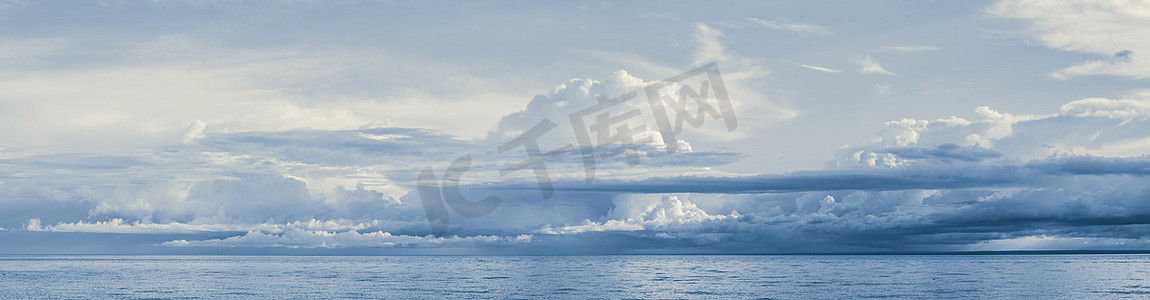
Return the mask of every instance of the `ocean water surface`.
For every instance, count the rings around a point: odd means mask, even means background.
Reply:
[[[359,257],[337,256],[0,256],[0,299],[51,298],[61,299],[82,298],[197,299],[206,298],[298,298],[323,299],[370,298],[702,298],[967,298],[1150,298],[1150,255],[880,255],[876,256],[365,256]]]

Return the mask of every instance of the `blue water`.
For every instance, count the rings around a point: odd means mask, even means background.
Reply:
[[[482,256],[408,257],[335,257],[203,256],[0,256],[0,299],[44,298],[142,298],[157,299],[232,298],[610,298],[872,298],[898,297],[927,298],[1078,298],[1150,297],[1150,255],[990,255],[986,256],[626,256],[486,257]]]

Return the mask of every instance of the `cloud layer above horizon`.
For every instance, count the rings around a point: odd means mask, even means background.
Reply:
[[[891,16],[886,8],[840,7],[812,14],[800,7],[747,3],[778,14],[693,10],[675,2],[656,9],[619,4],[472,4],[444,7],[354,1],[335,3],[105,3],[88,7],[101,14],[86,14],[48,2],[0,1],[0,24],[16,29],[0,36],[0,174],[0,241],[15,245],[2,253],[29,253],[78,240],[63,253],[257,253],[283,251],[425,254],[760,253],[1018,250],[1150,250],[1150,90],[1143,89],[1150,75],[1145,56],[1150,50],[1145,4],[1121,1],[1102,2],[1005,0],[985,3],[907,5]],[[656,90],[666,79],[714,62],[722,77],[700,74]],[[713,109],[683,99],[650,95],[683,91],[704,92]],[[49,16],[76,17],[58,25],[40,21]],[[539,132],[537,154],[523,141]],[[148,242],[122,243],[108,236],[131,236]],[[420,17],[431,13],[452,17],[435,23]],[[155,19],[147,11],[160,11],[178,18]],[[532,155],[551,153],[537,165],[529,165]],[[931,21],[949,13],[955,21],[944,24]],[[663,124],[656,103],[672,114]],[[721,92],[730,100],[730,111],[721,109]],[[322,10],[338,11],[337,17],[315,13]]]

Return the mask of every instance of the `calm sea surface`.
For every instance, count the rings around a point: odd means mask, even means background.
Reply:
[[[630,256],[486,257],[482,256],[370,257],[172,256],[0,256],[0,299],[47,298],[138,298],[161,299],[223,298],[705,298],[874,298],[897,297],[922,298],[1150,298],[1150,255],[1052,255],[948,256]]]

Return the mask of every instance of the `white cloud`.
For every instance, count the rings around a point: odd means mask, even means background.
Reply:
[[[8,128],[25,128],[21,131],[4,133],[9,143],[26,147],[47,147],[93,150],[138,146],[151,146],[178,143],[187,131],[188,124],[199,117],[233,130],[261,130],[294,128],[301,126],[320,128],[353,128],[368,122],[366,118],[356,116],[343,107],[301,104],[299,97],[282,93],[269,86],[261,86],[260,80],[300,80],[308,76],[282,69],[294,66],[315,71],[317,75],[327,72],[321,66],[340,63],[328,61],[297,60],[269,55],[236,53],[197,63],[161,62],[152,64],[86,68],[71,70],[40,70],[32,71],[10,70],[1,73],[0,103],[9,107],[22,107],[19,111],[7,109],[3,124]],[[246,62],[227,66],[218,66],[238,57],[247,58]],[[44,119],[59,120],[53,123],[41,123]]]
[[[26,224],[25,229],[28,231],[42,231],[44,230],[41,225],[41,221],[39,219],[33,218],[34,219],[29,219]]]
[[[1150,130],[1150,93],[1133,93],[1121,99],[1091,98],[1072,101],[1061,106],[1056,113],[1038,115],[1006,113],[984,106],[975,109],[976,118],[968,119],[953,117],[935,120],[905,119],[886,123],[886,127],[872,143],[850,148],[840,152],[841,165],[896,166],[900,164],[886,153],[871,153],[875,150],[896,147],[933,147],[946,144],[983,147],[996,150],[1021,159],[1036,159],[1063,153],[1126,156],[1137,156],[1146,154],[1150,146],[1147,142]]]
[[[856,59],[855,62],[860,65],[858,72],[864,74],[877,74],[894,75],[894,73],[886,70],[880,65],[878,61],[873,58],[869,53],[866,56]]]
[[[1062,249],[1091,250],[1141,250],[1150,247],[1150,242],[1142,239],[1128,238],[1071,237],[1066,237],[1047,235],[1037,235],[985,241],[970,245],[963,250],[972,251],[1016,251]]]
[[[765,20],[752,17],[748,17],[745,19],[757,24],[774,30],[790,32],[806,35],[821,36],[830,35],[834,33],[824,26],[811,24],[791,23],[779,19],[771,20]]]
[[[587,232],[620,231],[636,231],[646,229],[643,225],[628,222],[624,220],[616,220],[612,219],[601,223],[596,223],[589,220],[585,220],[581,223],[577,225],[560,226],[553,228],[550,226],[546,226],[536,231],[539,234],[561,235],[572,234],[577,234]]]
[[[700,65],[715,61],[731,61],[733,54],[728,53],[727,48],[721,43],[720,39],[725,35],[719,30],[703,23],[697,23],[693,37],[698,47],[695,53],[694,65]]]
[[[853,108],[843,115],[826,115],[793,127],[783,136],[756,131],[796,116],[778,103],[824,104],[802,86],[780,87],[756,55],[775,55],[772,41],[728,40],[745,35],[698,23],[670,38],[688,38],[697,48],[659,39],[638,41],[617,49],[589,49],[562,60],[589,66],[584,57],[637,66],[600,78],[571,80],[523,105],[522,87],[503,87],[521,78],[610,73],[592,66],[566,69],[531,64],[530,51],[549,61],[564,51],[513,50],[524,45],[467,31],[431,29],[481,41],[500,41],[501,48],[397,56],[385,47],[354,47],[372,42],[356,34],[319,39],[277,35],[252,41],[202,32],[118,42],[102,54],[89,41],[66,39],[2,41],[0,54],[6,68],[0,74],[0,138],[14,149],[0,154],[0,193],[9,229],[56,232],[161,233],[249,232],[224,239],[170,241],[165,246],[338,248],[343,247],[441,247],[537,244],[544,240],[602,248],[694,246],[730,240],[719,249],[768,249],[819,242],[878,249],[1056,236],[1077,240],[1090,233],[1121,235],[1123,231],[1058,225],[1059,220],[1142,220],[1147,214],[1147,178],[1134,171],[1120,175],[1072,174],[1138,167],[1141,160],[1094,159],[1081,154],[1141,157],[1150,151],[1150,107],[1144,97],[1090,98],[1067,103],[1045,115],[1011,113],[992,104],[960,117],[889,121],[873,142],[843,148],[841,169],[764,176],[779,192],[736,194],[646,194],[651,187],[630,181],[617,191],[560,190],[550,202],[532,201],[539,193],[520,184],[493,214],[482,218],[451,218],[455,238],[422,237],[428,226],[418,199],[409,194],[413,171],[432,164],[439,175],[450,160],[468,153],[476,155],[466,197],[506,187],[497,169],[523,157],[478,159],[495,151],[488,143],[501,143],[524,132],[543,117],[566,125],[570,113],[595,103],[597,95],[617,96],[658,79],[635,75],[683,72],[663,65],[718,62],[742,122],[737,133],[701,130],[678,141],[687,155],[672,157],[645,156],[642,166],[600,169],[620,178],[673,177],[683,183],[707,180],[715,186],[758,183],[758,177],[690,177],[740,154],[711,159],[705,151],[726,146],[710,142],[733,136],[756,141],[729,148],[756,156],[773,148],[802,150],[830,143],[819,129],[883,125],[852,123]],[[1144,40],[1107,41],[1105,35],[1145,31],[1125,10],[1093,16],[1110,8],[1103,4],[1029,16],[1025,14],[1062,4],[1027,2],[1023,15],[1037,41],[1056,49],[1099,54],[1105,57],[1054,73],[1062,79],[1096,73],[1143,78]],[[812,42],[831,51],[871,51],[858,61],[862,74],[893,74],[873,58],[939,50],[935,46],[873,43],[873,32],[818,40],[798,37],[834,35],[826,26],[749,18],[736,21],[783,32],[772,36]],[[559,34],[551,41],[522,32],[474,26],[476,31],[513,32],[529,43],[566,47],[565,40],[584,41],[586,36]],[[481,59],[479,76],[468,75],[451,63],[500,55],[523,60],[528,67]],[[581,164],[564,157],[549,162],[556,179],[581,180]],[[38,147],[70,145],[83,151],[100,150],[97,144],[110,145],[113,154],[71,154]],[[571,128],[562,125],[548,135],[556,144],[542,146],[546,150],[572,143]],[[888,95],[915,84],[901,81],[889,84],[852,85]],[[621,32],[599,41],[618,41],[631,35],[630,27],[602,25],[598,35]],[[1017,228],[1033,220],[1050,221],[1039,230],[1059,228],[1070,232],[1033,232]],[[802,68],[828,73],[852,72],[849,62],[838,69],[795,63]],[[784,52],[826,57],[819,49],[795,49],[783,40]],[[436,40],[419,50],[455,49]],[[922,112],[908,106],[896,112],[910,117]],[[467,141],[484,133],[499,121],[487,140]],[[1067,152],[1081,159],[1063,170]],[[861,104],[859,115],[885,108]],[[650,120],[642,120],[648,135],[657,136]],[[246,28],[224,20],[218,28]],[[918,180],[943,183],[931,185],[906,186]],[[620,108],[645,109],[641,100]],[[1097,19],[1129,24],[1125,30]],[[423,129],[376,128],[381,124]],[[286,41],[303,41],[304,46],[283,46]],[[82,68],[63,64],[86,60]],[[526,68],[548,69],[535,74]]]
[[[693,203],[687,199],[672,195],[661,196],[658,202],[650,202],[644,206],[639,210],[632,211],[631,213],[620,213],[615,215],[621,217],[626,217],[628,221],[636,222],[647,225],[656,227],[725,219],[728,218],[737,218],[738,212],[733,212],[729,215],[712,215],[699,208]]]
[[[362,233],[355,231],[336,232],[317,230],[292,229],[280,234],[267,234],[259,232],[250,232],[244,235],[221,239],[201,240],[197,241],[177,240],[162,243],[161,246],[182,247],[263,247],[308,248],[397,247],[416,248],[439,247],[472,247],[523,244],[530,243],[533,237],[529,235],[523,235],[503,237],[495,236],[445,237],[397,235],[381,231]]]
[[[189,126],[182,139],[182,143],[187,144],[193,141],[204,137],[204,129],[206,129],[207,123],[199,120],[194,120]]]
[[[1103,1],[1081,0],[1064,1],[1018,0],[1004,0],[996,3],[987,10],[994,16],[1019,19],[1029,22],[1029,30],[1044,44],[1051,47],[1066,50],[1109,55],[1122,50],[1135,49],[1146,49],[1150,42],[1146,37],[1150,30],[1150,19],[1144,17],[1150,13],[1150,4],[1142,1],[1109,0]]]
[[[842,71],[840,70],[832,69],[824,67],[811,65],[802,64],[798,63],[794,63],[794,64],[807,69],[823,72],[830,73],[839,73]]]
[[[901,44],[893,45],[885,46],[875,51],[879,52],[898,53],[915,53],[922,52],[939,50],[939,48],[931,46],[917,45]]]
[[[42,215],[26,229],[66,232],[171,233],[259,230],[269,234],[308,220],[346,220],[358,223],[382,221],[406,231],[426,223],[418,199],[407,197],[413,170],[447,161],[474,149],[495,150],[428,129],[487,130],[492,121],[475,121],[490,116],[499,117],[522,106],[523,97],[496,97],[491,80],[454,75],[435,82],[421,80],[457,70],[437,63],[414,63],[382,53],[351,47],[292,47],[238,48],[195,34],[170,34],[116,43],[114,53],[130,53],[131,61],[111,59],[80,68],[64,65],[31,70],[11,69],[1,72],[0,104],[9,109],[0,111],[0,123],[12,133],[0,132],[5,144],[36,149],[19,155],[6,151],[1,166],[0,196],[9,201],[48,201],[69,211]],[[616,96],[631,90],[641,90],[646,82],[622,70],[603,80],[576,79],[527,105],[524,114],[510,114],[492,142],[504,142],[539,119],[519,120],[516,115],[566,122],[569,113],[595,103],[597,95]],[[774,106],[760,93],[739,82],[768,73],[755,62],[724,47],[719,30],[700,24],[689,33],[699,46],[697,59],[720,62],[727,87],[740,112],[757,116],[754,120],[771,123],[788,118],[786,109],[769,109],[769,113],[756,113],[748,108]],[[91,41],[66,39],[27,43],[2,51],[27,62],[48,63],[80,55]],[[662,172],[693,174],[737,158],[730,152],[666,158],[675,163],[651,164]],[[430,84],[402,89],[336,89],[327,86],[358,75],[381,75],[377,82],[418,79]],[[471,178],[494,181],[506,179],[490,168],[502,160],[478,161]],[[656,174],[648,169],[602,170],[604,174],[643,176]],[[395,134],[392,129],[370,128],[371,124],[422,127]],[[436,90],[440,83],[469,96],[462,100]],[[582,177],[582,166],[576,162],[563,169],[569,177]],[[552,132],[564,143],[572,143],[569,126]],[[692,154],[692,144],[677,140],[683,153]],[[652,121],[646,133],[661,141]],[[648,107],[642,95],[631,108]],[[334,227],[326,231],[362,230],[354,227]],[[721,138],[741,134],[715,130]],[[383,70],[388,74],[365,72],[362,68]],[[63,220],[81,214],[85,221]],[[741,130],[759,125],[748,121]],[[504,110],[499,103],[515,103]],[[10,222],[24,222],[28,214]],[[42,120],[60,120],[49,125]]]
[[[6,181],[0,190],[0,195],[9,201],[48,202],[40,205],[61,206],[87,214],[93,220],[112,223],[69,223],[56,226],[57,230],[89,231],[190,230],[247,230],[245,226],[253,224],[304,222],[314,219],[326,220],[353,219],[363,223],[374,219],[397,220],[419,225],[421,208],[413,201],[400,201],[408,189],[391,181],[387,176],[399,176],[384,171],[398,172],[397,163],[412,159],[386,153],[407,151],[398,148],[404,141],[371,143],[367,138],[342,138],[362,132],[387,132],[375,129],[349,132],[329,132],[320,139],[291,141],[270,133],[254,133],[250,140],[268,142],[260,147],[245,147],[244,137],[229,140],[214,136],[207,138],[227,152],[212,152],[197,144],[174,147],[164,151],[136,153],[130,156],[66,155],[45,155],[22,157],[4,161],[6,171],[24,176]],[[334,140],[361,144],[361,148],[342,148],[340,152],[330,148]],[[302,153],[294,156],[276,152],[285,148]],[[35,215],[46,220],[62,221],[53,215]],[[37,178],[62,175],[51,183]],[[424,142],[434,144],[437,140],[427,137]],[[216,229],[203,227],[214,224],[222,226]],[[342,160],[353,160],[352,167]],[[364,152],[373,148],[381,152]]]
[[[1108,75],[1139,79],[1150,78],[1150,61],[1144,53],[1150,53],[1150,17],[1150,3],[1143,1],[1130,1],[1120,0],[1098,1],[1077,0],[1072,1],[1005,0],[996,3],[988,9],[988,13],[999,17],[1017,19],[1026,22],[1026,33],[1045,46],[1061,50],[1097,54],[1106,58],[1101,60],[1092,60],[1056,71],[1050,75],[1059,79],[1093,75]]]
[[[492,79],[468,76],[465,72],[437,62],[416,62],[391,56],[376,49],[349,47],[329,48],[302,46],[285,46],[277,48],[236,48],[208,38],[187,34],[171,34],[145,39],[99,42],[81,38],[51,38],[0,41],[0,57],[7,67],[0,74],[0,119],[0,134],[8,145],[60,151],[116,151],[125,148],[152,147],[179,143],[196,137],[196,122],[206,122],[215,131],[260,131],[305,128],[340,130],[358,128],[367,124],[386,122],[398,126],[436,129],[468,137],[479,137],[503,114],[521,105],[522,94],[511,94]],[[57,63],[94,57],[95,62],[77,65]],[[434,78],[417,85],[404,82],[423,77]],[[378,84],[360,84],[370,78]]]
[[[1081,64],[1064,68],[1051,73],[1051,77],[1058,79],[1069,79],[1074,77],[1094,75],[1108,75],[1139,79],[1143,79],[1150,78],[1150,61],[1149,63],[1146,56],[1138,56],[1118,57],[1105,60],[1094,60]]]
[[[586,219],[582,224],[556,227],[547,226],[535,232],[542,234],[576,234],[588,232],[623,231],[653,230],[658,231],[688,231],[695,225],[717,220],[736,219],[740,216],[738,212],[733,211],[725,215],[712,215],[701,209],[687,199],[685,194],[682,198],[678,195],[653,195],[659,200],[642,199],[646,197],[626,197],[616,200],[616,208],[607,216],[608,220],[598,223]]]
[[[298,176],[235,175],[231,178],[153,186],[153,190],[129,189],[110,200],[100,200],[99,188],[78,191],[72,204],[102,207],[96,215],[108,221],[44,224],[38,219],[28,220],[24,229],[62,232],[171,233],[246,231],[250,233],[223,239],[169,241],[165,247],[275,247],[298,248],[390,247],[497,247],[583,239],[595,247],[627,247],[647,245],[702,247],[723,243],[724,247],[784,250],[837,249],[822,247],[847,244],[867,249],[960,248],[981,242],[1043,234],[1017,229],[1017,223],[1038,218],[1055,223],[1065,219],[1140,216],[1150,210],[1141,200],[1150,192],[1144,175],[1056,175],[1060,172],[1110,172],[1113,168],[1132,166],[1129,161],[1083,158],[1067,162],[1054,155],[1055,169],[1044,171],[1045,158],[1059,151],[1102,151],[1118,143],[1150,139],[1150,108],[1142,93],[1118,99],[1092,98],[1069,102],[1047,115],[1014,114],[985,107],[977,108],[973,118],[907,119],[889,122],[875,143],[843,149],[856,166],[889,168],[857,168],[831,174],[832,189],[851,183],[849,175],[862,175],[863,187],[888,178],[881,175],[908,169],[920,172],[896,173],[894,180],[936,179],[955,184],[922,190],[905,187],[826,191],[826,183],[792,192],[726,195],[684,194],[607,194],[615,199],[601,208],[576,204],[601,195],[574,193],[554,197],[579,199],[554,206],[518,203],[500,208],[499,217],[453,220],[465,232],[474,226],[504,230],[496,237],[477,229],[478,236],[439,239],[412,235],[427,228],[420,208],[411,202],[397,203],[369,191],[347,190],[360,203],[383,203],[370,209],[336,209],[348,200],[327,199],[339,194],[310,192],[327,189],[321,179],[331,169],[342,170],[335,161],[320,158],[333,156],[359,163],[358,150],[404,148],[402,142],[448,143],[429,136],[385,130],[248,133],[204,138],[192,144],[219,143],[218,147],[235,147],[218,164],[234,166],[269,164],[293,168]],[[1059,225],[1059,234],[1072,239],[1110,230]],[[813,180],[800,174],[779,174],[777,182],[791,186],[809,184]],[[593,83],[555,93],[579,95],[600,88]],[[191,201],[198,190],[215,191],[217,201]],[[547,213],[571,217],[570,208],[589,216],[558,222]],[[972,230],[993,230],[948,238],[948,234]],[[962,185],[964,178],[981,179],[979,186]],[[636,192],[644,192],[643,182],[630,182]],[[669,177],[679,172],[643,170]],[[713,181],[717,187],[741,178]],[[597,238],[625,236],[630,244],[621,245],[618,238]],[[929,229],[936,235],[906,234]],[[941,223],[955,225],[943,229],[929,227]],[[334,187],[349,187],[349,182],[333,182]],[[1123,239],[1123,231],[1114,231],[1112,238]],[[330,144],[358,146],[354,147],[325,148]],[[680,180],[694,182],[704,178],[685,177]],[[539,240],[523,234],[548,235]],[[75,161],[100,161],[78,156]],[[22,185],[23,190],[34,190],[33,185]],[[236,147],[242,140],[253,145]],[[1016,186],[1019,177],[1028,181]]]
[[[281,233],[295,229],[329,231],[365,230],[374,228],[395,227],[397,222],[389,221],[374,220],[359,222],[345,219],[327,220],[316,220],[298,221],[279,224],[269,223],[235,224],[207,223],[202,224],[174,222],[166,223],[145,223],[138,221],[128,223],[118,217],[108,221],[64,223],[60,223],[53,225],[41,226],[38,219],[29,220],[28,231],[71,232],[108,233],[145,233],[149,234],[164,233],[239,232]]]
[[[1091,98],[1073,101],[1061,106],[1060,110],[1060,114],[1069,116],[1082,117],[1098,117],[1128,119],[1136,119],[1150,117],[1150,97],[1142,99],[1121,99]]]
[[[504,116],[493,132],[488,132],[488,141],[503,143],[532,128],[541,120],[550,120],[559,124],[558,129],[548,133],[546,139],[555,141],[560,145],[564,142],[568,143],[576,141],[569,118],[571,114],[595,105],[598,101],[597,96],[618,97],[630,92],[641,92],[648,83],[624,70],[620,70],[611,74],[608,78],[601,80],[583,79],[577,78],[557,86],[546,95],[537,96],[521,111]],[[621,112],[636,109],[644,111],[640,117],[629,123],[633,129],[644,125],[646,135],[658,135],[658,130],[651,115],[643,93],[634,99],[620,104],[616,111]],[[661,137],[655,140],[657,144],[662,141]]]
[[[692,36],[697,48],[694,54],[694,65],[702,65],[713,62],[717,62],[723,72],[725,80],[736,82],[746,79],[768,75],[769,71],[763,68],[759,60],[742,55],[728,48],[721,40],[726,36],[722,31],[703,23],[697,23]]]
[[[626,122],[630,128],[645,127],[644,133],[636,135],[636,140],[652,137],[654,142],[650,143],[656,150],[663,149],[663,141],[648,102],[644,87],[654,82],[639,78],[624,70],[620,70],[601,80],[575,78],[556,87],[546,95],[535,96],[521,111],[504,116],[494,130],[488,133],[486,143],[502,143],[523,133],[544,119],[557,123],[557,129],[549,132],[542,138],[540,144],[543,149],[555,149],[576,141],[569,118],[573,113],[595,105],[599,101],[597,96],[618,97],[630,92],[637,92],[635,99],[610,108],[613,114],[638,109],[641,115]],[[751,80],[769,74],[757,60],[743,56],[727,48],[722,41],[724,34],[720,30],[699,22],[692,33],[693,40],[697,46],[694,57],[694,64],[699,65],[716,62],[736,115],[744,114],[756,116],[753,122],[739,124],[738,130],[731,132],[721,125],[713,126],[706,122],[702,127],[684,131],[683,138],[677,142],[691,149],[690,137],[720,140],[733,140],[747,137],[751,131],[771,126],[794,117],[795,111],[772,102],[750,84]],[[665,90],[678,90],[679,85],[672,85]],[[705,121],[717,123],[722,121],[709,118]]]
[[[771,72],[762,66],[762,60],[742,55],[728,48],[722,41],[724,34],[719,30],[702,23],[697,23],[693,37],[698,47],[695,53],[695,65],[700,65],[712,62],[717,62],[722,73],[723,80],[727,88],[727,92],[737,114],[756,115],[755,122],[740,122],[739,131],[714,130],[710,127],[704,127],[696,130],[711,138],[717,138],[721,140],[731,140],[744,138],[757,131],[772,127],[780,122],[792,119],[797,115],[796,111],[766,97],[765,89],[754,82],[763,76],[767,76]]]

